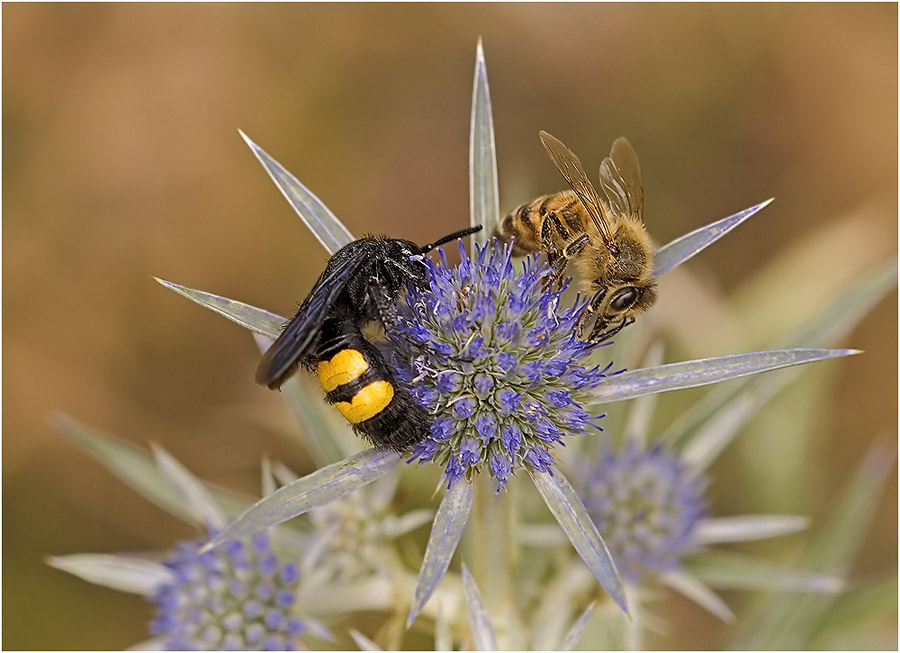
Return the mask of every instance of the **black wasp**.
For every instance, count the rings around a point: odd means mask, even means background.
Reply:
[[[309,294],[273,344],[264,354],[256,372],[256,382],[276,390],[300,366],[315,370],[326,395],[326,401],[336,406],[356,431],[377,445],[402,452],[425,439],[432,421],[403,385],[397,382],[378,348],[364,337],[362,329],[375,320],[388,332],[397,324],[393,306],[408,284],[421,288],[427,288],[426,266],[421,262],[413,260],[439,246],[480,230],[479,226],[455,232],[422,248],[411,241],[380,236],[367,236],[346,245],[334,254]]]

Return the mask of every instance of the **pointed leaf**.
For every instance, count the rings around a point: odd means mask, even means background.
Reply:
[[[689,468],[697,470],[705,470],[738,435],[754,414],[755,415],[768,398],[748,390],[725,405],[697,430],[695,435],[687,442],[682,445],[682,459]]]
[[[734,553],[716,552],[706,552],[685,561],[685,567],[692,575],[714,587],[722,589],[759,590],[770,590],[786,592],[808,592],[831,593],[840,591],[845,584],[840,579],[822,574],[792,569],[777,565],[767,560]]]
[[[660,579],[663,583],[697,604],[724,622],[729,623],[734,620],[734,614],[726,603],[709,587],[697,578],[683,571],[669,571],[660,575]]]
[[[288,378],[281,387],[281,395],[287,404],[289,409],[302,429],[302,441],[309,451],[315,463],[320,467],[340,461],[345,457],[359,451],[359,446],[353,451],[345,451],[341,444],[344,434],[337,429],[347,429],[346,422],[339,422],[336,414],[330,415],[328,411],[337,412],[323,401],[324,393],[320,385],[311,383],[299,373]],[[260,350],[264,353],[271,345],[274,339],[254,333],[254,338]],[[361,442],[358,438],[351,436],[355,442]]]
[[[317,507],[327,504],[373,481],[400,465],[401,459],[395,451],[371,448],[347,459],[320,469],[281,488],[273,494],[257,502],[223,530],[207,547],[213,546],[229,540],[251,535],[270,526],[286,521]]]
[[[220,508],[216,505],[209,493],[200,481],[183,465],[157,444],[151,444],[158,468],[163,475],[176,490],[197,521],[210,529],[218,530],[224,526],[226,519]]]
[[[313,234],[331,255],[354,240],[353,236],[323,202],[310,191],[279,163],[239,130],[241,136],[279,189]]]
[[[580,558],[567,555],[564,560],[560,560],[549,577],[540,576],[530,579],[530,583],[538,583],[540,591],[536,607],[529,612],[528,620],[530,639],[527,643],[529,650],[551,650],[564,638],[572,613],[581,607],[581,597],[597,595],[597,580]],[[608,624],[615,624],[612,629],[619,630],[623,621],[622,614],[618,606],[608,600],[601,604],[599,611],[606,614],[609,619]],[[548,562],[554,557],[543,551],[539,559]],[[559,531],[565,536],[559,526],[554,524]],[[518,648],[525,648],[523,643]]]
[[[452,485],[447,491],[438,509],[427,545],[415,590],[413,603],[407,621],[407,627],[414,621],[444,576],[464,530],[472,506],[474,493],[472,484],[462,478]]]
[[[434,645],[435,651],[453,651],[452,626],[443,609],[438,606],[435,622]]]
[[[328,582],[314,586],[308,583],[308,579],[305,574],[299,588],[296,603],[291,607],[294,614],[316,614],[323,618],[330,617],[344,617],[353,612],[375,611],[386,612],[396,608],[396,584],[399,579],[373,575],[347,583]]]
[[[261,469],[261,496],[264,497],[271,495],[277,490],[278,484],[273,471],[273,466],[271,460],[268,455],[264,455],[262,460]]]
[[[827,346],[837,342],[846,335],[890,292],[897,286],[897,258],[883,264],[865,276],[831,301],[822,312],[774,343],[776,347]]]
[[[59,415],[54,420],[54,427],[94,457],[115,476],[142,496],[166,511],[190,524],[200,526],[182,497],[160,471],[151,455],[136,446],[105,433],[87,427],[64,415]],[[229,515],[242,512],[252,502],[247,496],[210,484],[205,484],[217,504]]]
[[[354,629],[350,629],[349,632],[360,651],[382,651],[383,649],[376,644],[374,642],[358,631]]]
[[[317,620],[306,616],[302,618],[306,633],[323,641],[334,642],[334,635],[324,624]]]
[[[854,560],[875,518],[879,498],[885,482],[896,461],[896,449],[877,441],[869,450],[848,484],[843,490],[827,524],[815,541],[812,549],[804,560],[804,568],[828,574],[842,574]],[[835,599],[832,595],[807,594],[799,596],[773,596],[766,602],[765,609],[744,623],[732,646],[743,649],[807,649],[810,638],[820,625]]]
[[[168,650],[169,637],[156,637],[143,640],[125,649],[127,651],[163,651]]]
[[[896,259],[875,271],[834,299],[827,308],[783,339],[774,344],[778,347],[827,346],[835,344],[843,337],[896,285],[897,278]],[[795,378],[802,370],[795,370],[778,375],[747,377],[734,383],[717,387],[677,417],[659,439],[674,443],[683,442],[700,436],[699,427],[719,411],[731,410],[732,402],[737,401],[745,403],[743,418],[745,423],[772,397]],[[720,433],[711,429],[704,429],[703,434],[717,441],[710,448],[705,444],[697,444],[698,448],[703,448],[714,457],[729,441]],[[737,434],[736,430],[731,432],[729,438]],[[745,397],[737,399],[743,392]]]
[[[595,403],[605,403],[633,398],[649,394],[705,385],[790,366],[803,364],[830,358],[852,355],[860,352],[853,350],[803,349],[789,349],[755,352],[675,363],[652,368],[629,371],[610,377],[594,390],[592,398]]]
[[[557,650],[564,651],[571,651],[578,643],[596,604],[596,601],[590,604],[576,621],[566,635]]]
[[[693,534],[693,539],[700,544],[707,544],[750,541],[764,539],[802,531],[807,528],[809,520],[802,516],[780,515],[746,515],[742,516],[707,519],[699,523]]]
[[[498,647],[495,633],[480,592],[475,581],[464,562],[462,568],[463,588],[467,606],[470,626],[476,649],[480,651],[497,651]]]
[[[471,248],[474,256],[476,244],[483,246],[492,235],[495,226],[499,220],[499,201],[495,139],[491,105],[485,61],[481,38],[477,45],[470,133],[470,214],[472,226],[482,225],[483,229],[472,236]]]
[[[599,582],[624,612],[628,612],[625,594],[616,566],[602,538],[579,497],[568,481],[558,469],[552,473],[537,472],[528,467],[528,472],[545,503],[559,523],[581,557]]]
[[[163,477],[151,456],[139,448],[115,437],[88,428],[65,416],[59,416],[54,420],[55,428],[93,456],[120,480],[144,497],[161,508],[191,524],[199,525],[179,494]]]
[[[835,646],[832,641],[864,642],[863,631],[867,631],[878,641],[878,624],[888,624],[897,617],[898,607],[898,579],[895,573],[888,576],[876,578],[837,597],[833,606],[828,612],[820,631],[816,633],[809,650],[840,650],[845,646]],[[892,638],[896,643],[896,631],[891,635],[889,628],[884,628],[881,634],[883,638]],[[886,645],[869,646],[867,641],[865,648],[871,650],[875,649],[890,650]]]
[[[434,511],[430,509],[419,509],[407,513],[401,516],[395,516],[391,515],[385,518],[380,527],[385,537],[390,538],[395,538],[412,531],[427,523],[433,522],[434,516]]]
[[[624,431],[627,440],[633,442],[643,448],[648,439],[656,404],[658,400],[658,395],[650,394],[639,398],[631,404]],[[658,342],[650,347],[642,363],[643,369],[657,367],[663,362],[663,347]]]
[[[726,218],[700,228],[677,239],[660,248],[655,255],[653,276],[659,278],[679,265],[697,254],[773,201],[770,199]]]
[[[202,306],[219,314],[247,329],[271,338],[277,338],[286,320],[280,316],[244,303],[190,288],[154,277],[161,284]]]
[[[163,585],[174,581],[174,575],[172,571],[160,563],[149,560],[121,555],[101,554],[74,554],[62,556],[48,557],[46,561],[50,566],[74,575],[88,582],[121,591],[146,596],[150,596]]]

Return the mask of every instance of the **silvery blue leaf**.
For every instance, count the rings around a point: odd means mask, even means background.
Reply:
[[[321,387],[312,383],[298,374],[290,377],[281,386],[280,393],[294,417],[302,427],[302,441],[309,451],[315,463],[320,467],[336,462],[359,451],[361,440],[345,432],[350,430],[345,421],[341,421],[334,409],[323,401],[324,393]],[[257,334],[253,335],[260,350],[264,352],[271,346],[273,339]],[[354,441],[354,450],[346,451],[342,445],[347,435]]]
[[[572,626],[561,643],[557,650],[564,651],[571,651],[578,643],[583,633],[589,618],[591,615],[596,604],[595,600],[583,611],[581,615]]]
[[[699,605],[724,622],[729,623],[733,621],[735,616],[724,600],[715,593],[710,587],[694,576],[682,570],[676,570],[662,573],[659,578],[663,583]]]
[[[699,544],[713,544],[717,543],[751,541],[784,535],[801,531],[808,527],[809,519],[803,516],[783,515],[742,515],[744,516],[712,518],[701,521],[694,530],[693,537]]]
[[[786,592],[837,593],[846,585],[841,579],[828,575],[789,568],[767,560],[730,552],[709,551],[685,561],[686,570],[699,579],[718,589],[767,590]]]
[[[376,644],[374,642],[358,631],[354,629],[350,629],[348,632],[361,651],[382,651],[383,649]]]
[[[250,330],[271,338],[277,338],[286,320],[280,316],[244,303],[202,291],[196,290],[154,277],[162,285]]]
[[[599,582],[624,612],[628,612],[626,597],[616,566],[602,538],[578,495],[559,470],[555,470],[551,473],[537,472],[527,467],[529,474],[547,506],[569,538],[578,553]]]
[[[420,570],[411,609],[407,621],[407,627],[415,620],[445,574],[464,530],[472,505],[474,493],[472,484],[462,479],[452,485],[447,491],[437,511]]]
[[[653,276],[659,278],[698,253],[723,236],[773,201],[769,199],[761,203],[689,233],[661,247],[655,254]]]
[[[278,484],[274,474],[272,462],[268,455],[264,455],[262,460],[261,469],[261,476],[260,480],[261,486],[261,496],[263,497],[271,495],[277,490]]]
[[[755,352],[675,363],[652,368],[627,371],[611,377],[593,391],[593,402],[605,403],[633,398],[649,394],[705,385],[790,366],[860,353],[855,350],[804,349],[790,349]]]
[[[463,586],[469,618],[470,626],[476,649],[480,651],[498,651],[496,636],[480,592],[475,581],[464,562],[462,562],[462,570]]]
[[[173,515],[193,524],[197,524],[191,512],[173,486],[167,482],[151,457],[144,451],[127,442],[84,426],[62,414],[54,420],[57,429],[97,459],[118,478],[145,498]]]
[[[88,582],[109,587],[116,590],[150,597],[161,586],[172,582],[174,578],[173,572],[162,564],[154,561],[122,555],[100,554],[75,554],[71,555],[48,557],[47,562],[50,566],[74,575]]]
[[[157,444],[152,444],[152,449],[160,472],[177,491],[198,522],[203,524],[208,530],[218,530],[224,526],[226,519],[222,511],[216,504],[202,483],[185,467]]]
[[[736,437],[752,416],[756,414],[765,400],[771,398],[769,393],[755,393],[748,390],[725,404],[704,423],[697,430],[689,440],[682,444],[682,460],[691,468],[697,470],[705,470]]]
[[[674,443],[701,440],[691,447],[691,455],[699,455],[707,465],[728,444],[741,427],[770,399],[792,380],[801,370],[795,370],[778,375],[747,377],[740,381],[717,387],[674,419],[659,439]],[[894,259],[871,273],[837,297],[820,313],[803,325],[775,343],[775,347],[826,346],[835,344],[860,322],[864,316],[897,285],[897,263]],[[732,413],[717,417],[724,429],[712,423],[713,416],[723,411]],[[742,405],[734,407],[734,401]],[[700,430],[705,422],[707,427]]]
[[[495,226],[499,220],[499,201],[496,152],[490,96],[482,43],[480,38],[477,45],[470,132],[470,214],[472,226],[481,225],[485,228],[473,235],[471,241],[471,251],[474,256],[476,244],[484,245],[491,236]]]
[[[198,525],[193,513],[185,503],[183,498],[162,473],[151,456],[147,452],[116,437],[86,427],[66,416],[60,415],[54,419],[54,427],[94,457],[119,479],[142,496],[171,514],[189,523]],[[222,488],[207,486],[207,491],[211,492],[217,504],[228,514],[236,514],[246,509],[250,502],[246,496]]]
[[[239,130],[241,136],[257,158],[278,188],[314,235],[331,255],[355,239],[349,231],[327,207],[323,202],[310,191],[279,163]]]
[[[453,651],[452,626],[443,609],[438,605],[435,621],[434,646],[435,651]]]
[[[167,646],[169,639],[165,637],[155,637],[144,640],[126,648],[125,651],[162,651],[169,650]]]
[[[289,520],[312,509],[329,503],[371,482],[400,465],[402,459],[395,451],[371,448],[347,459],[320,469],[281,488],[273,494],[257,502],[223,530],[208,546],[213,546],[229,540],[251,535],[270,526]]]

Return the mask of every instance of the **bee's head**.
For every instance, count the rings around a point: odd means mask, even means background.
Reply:
[[[599,320],[603,322],[603,327],[624,320],[629,320],[649,309],[657,299],[657,284],[651,276],[645,279],[617,283],[609,288],[598,311]]]

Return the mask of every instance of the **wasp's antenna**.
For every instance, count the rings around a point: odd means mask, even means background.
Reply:
[[[454,240],[460,239],[468,235],[478,232],[483,228],[482,225],[477,225],[453,233],[446,236],[433,243],[421,247],[421,253],[424,254],[435,248]]]

